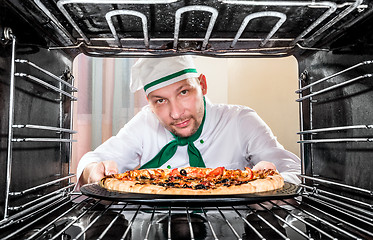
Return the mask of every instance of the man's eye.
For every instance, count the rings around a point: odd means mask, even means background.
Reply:
[[[160,99],[156,100],[157,105],[158,104],[161,104],[165,102],[165,100],[163,99]]]
[[[183,96],[184,95],[188,93],[188,90],[184,90],[180,92]]]

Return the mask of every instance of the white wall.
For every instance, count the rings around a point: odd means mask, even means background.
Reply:
[[[270,127],[281,144],[288,150],[299,156],[299,144],[295,143],[299,140],[299,136],[296,134],[299,130],[299,118],[298,103],[294,102],[297,97],[295,91],[298,86],[298,71],[296,58],[292,57],[267,59],[261,58],[252,58],[248,59],[238,58],[233,58],[229,59],[225,58],[195,57],[195,61],[198,72],[206,75],[208,87],[207,97],[214,103],[224,103],[244,105],[253,108]]]

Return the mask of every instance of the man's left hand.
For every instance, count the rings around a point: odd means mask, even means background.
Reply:
[[[273,163],[265,161],[261,161],[255,165],[252,170],[257,171],[257,170],[270,169],[276,170],[276,166]]]

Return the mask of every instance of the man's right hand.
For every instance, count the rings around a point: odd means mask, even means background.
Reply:
[[[115,161],[105,161],[101,162],[96,162],[88,164],[83,171],[79,181],[81,186],[85,184],[97,182],[101,180],[104,176],[118,173],[118,169],[117,164]]]

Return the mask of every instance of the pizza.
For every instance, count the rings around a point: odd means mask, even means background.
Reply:
[[[228,170],[223,167],[211,168],[185,167],[186,168],[164,169],[151,169],[131,170],[123,173],[110,175],[101,179],[100,186],[111,191],[151,194],[189,195],[222,195],[255,193],[273,190],[283,187],[284,181],[281,175],[275,170],[271,169],[254,171],[247,167],[243,170],[239,169],[233,170]]]

